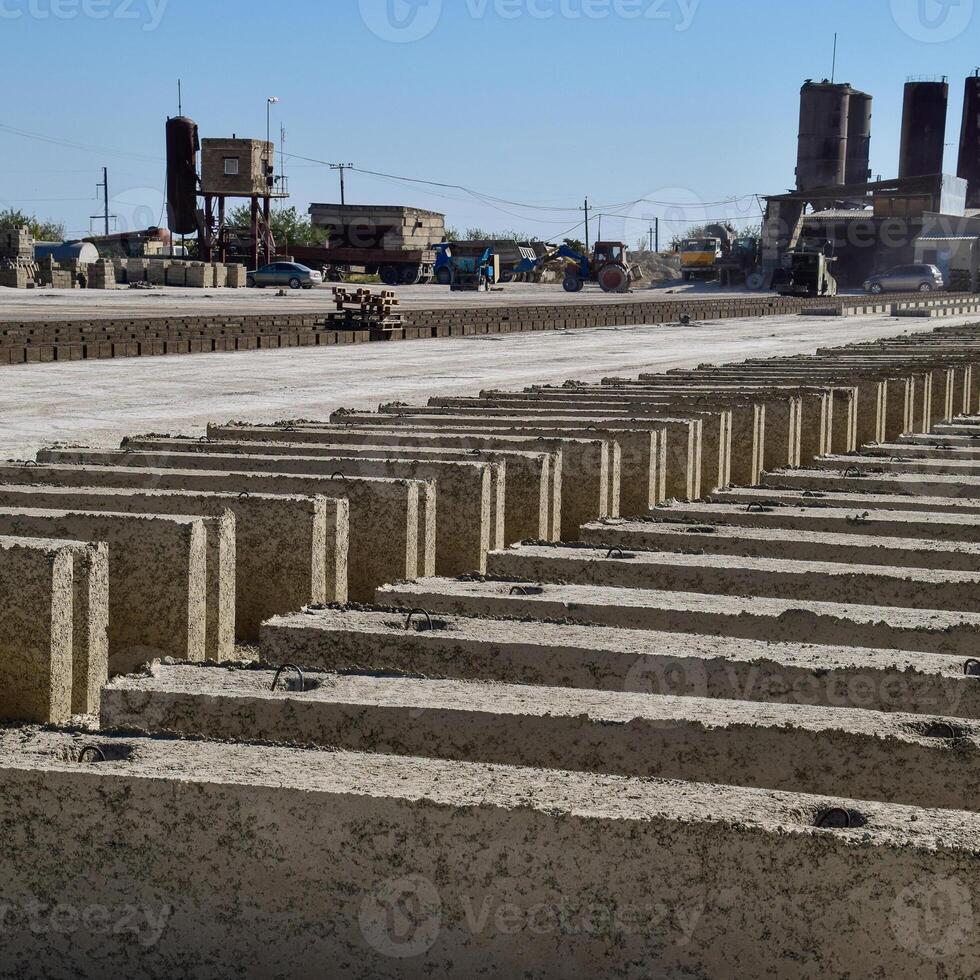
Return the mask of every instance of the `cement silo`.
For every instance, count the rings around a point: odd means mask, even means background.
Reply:
[[[937,81],[911,81],[906,84],[905,90],[899,172],[899,178],[939,175],[943,170],[949,88],[947,80]]]
[[[816,188],[838,186],[845,182],[847,165],[847,143],[851,89],[849,85],[838,85],[825,81],[817,83],[809,79],[801,89],[797,179],[797,189],[803,191]]]
[[[959,149],[959,157],[957,175],[968,182],[967,206],[971,208],[980,208],[980,69],[976,74],[966,79],[963,117]]]
[[[849,97],[845,184],[849,185],[865,183],[871,179],[870,157],[873,97],[866,93],[852,90]]]
[[[197,154],[200,148],[197,123],[187,117],[180,116],[166,120],[168,225],[170,232],[182,235],[194,234],[198,232],[197,215]]]

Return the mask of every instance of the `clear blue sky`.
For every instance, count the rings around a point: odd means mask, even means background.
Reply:
[[[286,168],[296,206],[339,199],[337,175],[293,156],[354,163],[363,169],[457,184],[517,205],[482,202],[464,191],[409,185],[356,173],[347,178],[350,203],[402,203],[444,211],[453,227],[511,228],[552,239],[581,219],[573,210],[587,194],[599,206],[644,199],[689,204],[683,211],[649,203],[608,209],[629,217],[604,217],[603,235],[637,240],[654,214],[663,216],[665,236],[689,219],[757,214],[755,204],[693,206],[784,189],[793,183],[799,88],[804,78],[829,76],[834,29],[841,31],[837,77],[875,95],[872,170],[890,177],[896,173],[903,83],[908,75],[949,75],[952,87],[948,143],[958,142],[963,77],[980,63],[980,0],[407,0],[223,0],[0,0],[4,78],[17,95],[6,99],[0,118],[3,169],[0,202],[64,221],[70,233],[88,233],[103,163],[110,168],[111,207],[123,228],[158,222],[165,178],[163,124],[176,110],[176,78],[183,79],[184,108],[206,136],[265,135],[267,97],[274,96],[273,131],[286,127]],[[10,127],[76,145],[67,146],[14,135]],[[955,170],[955,146],[948,149],[947,170]]]

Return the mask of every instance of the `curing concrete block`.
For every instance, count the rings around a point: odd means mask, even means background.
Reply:
[[[30,542],[0,536],[0,720],[8,722],[60,723],[68,721],[72,713],[73,689],[73,610],[75,603],[74,569],[77,549],[69,543],[40,539]]]
[[[417,676],[696,697],[911,712],[980,719],[980,684],[964,670],[966,661],[935,654],[758,641],[571,624],[447,616],[433,620],[433,629],[405,629],[405,615],[359,609],[330,609],[274,618],[263,626],[260,647],[261,661],[270,664],[294,664],[314,670],[370,675]]]
[[[965,658],[975,655],[980,634],[980,614],[757,597],[728,597],[693,593],[567,585],[517,586],[512,583],[462,581],[435,578],[378,589],[378,604],[424,609],[432,613],[563,620],[578,623],[793,642],[813,641],[833,645],[876,647],[939,653]]]
[[[763,527],[728,526],[691,521],[662,519],[641,522],[609,521],[582,526],[581,541],[596,547],[711,555],[730,555],[792,561],[841,563],[899,568],[944,570],[975,573],[980,571],[980,544],[851,533],[835,533]]]
[[[124,465],[116,466],[49,464],[29,468],[0,462],[0,481],[57,479],[60,484],[84,487],[98,486],[216,492],[320,495],[347,500],[350,531],[348,565],[349,596],[357,602],[369,599],[378,583],[416,577],[434,568],[435,492],[434,486],[411,481],[365,478],[334,478],[286,474],[168,469],[139,469]],[[425,529],[426,552],[419,557],[420,523]]]
[[[378,445],[357,446],[327,443],[322,444],[278,442],[274,443],[209,441],[205,443],[176,439],[139,438],[126,440],[125,446],[144,452],[181,451],[181,446],[200,445],[213,452],[283,456],[288,455],[373,460],[412,460],[422,462],[487,462],[501,465],[491,468],[491,547],[495,548],[526,539],[551,539],[549,511],[552,505],[549,498],[553,490],[551,475],[552,454],[421,447],[413,448]]]
[[[0,507],[78,508],[82,510],[193,515],[216,517],[228,510],[234,514],[236,523],[235,633],[241,643],[255,642],[261,622],[271,616],[293,611],[309,603],[343,602],[347,601],[348,501],[320,496],[221,493],[56,486],[57,468],[27,469],[26,477],[45,478],[45,485],[0,485]]]
[[[571,539],[582,522],[582,515],[588,514],[584,521],[596,519],[596,511],[603,516],[618,516],[620,512],[620,482],[622,447],[615,438],[590,439],[592,434],[579,428],[565,429],[532,427],[528,424],[519,427],[489,422],[482,426],[448,423],[439,418],[417,421],[413,416],[400,416],[396,419],[371,413],[338,412],[331,418],[337,426],[349,423],[359,427],[376,424],[390,430],[392,426],[404,427],[406,436],[436,430],[456,437],[469,436],[487,438],[514,437],[559,441],[563,447],[562,510],[562,539]],[[648,434],[653,450],[655,437]]]
[[[980,816],[974,813],[726,786],[343,752],[40,732],[4,736],[0,761],[6,804],[0,812],[0,874],[4,882],[4,971],[14,976],[132,976],[202,980],[228,975],[314,977],[325,970],[356,980],[394,975],[607,977],[641,963],[643,975],[711,977],[767,975],[810,978],[879,975],[934,980],[970,976],[980,955],[980,943],[971,927]],[[81,765],[73,759],[87,740],[105,750],[108,762]],[[851,829],[817,828],[823,817],[850,816]],[[236,842],[234,861],[224,860],[229,841]],[[283,941],[283,929],[304,941]]]
[[[622,446],[622,486],[628,495],[621,502],[621,513],[643,513],[650,505],[646,503],[658,485],[659,446],[665,444],[664,465],[667,496],[679,499],[697,499],[700,494],[701,478],[701,423],[694,419],[613,417],[526,410],[495,409],[491,408],[412,409],[396,408],[390,418],[444,419],[455,425],[462,423],[482,427],[488,424],[519,428],[595,431],[600,436],[617,440]]]
[[[162,465],[217,470],[294,473],[434,481],[437,486],[436,573],[453,575],[485,570],[486,555],[490,548],[503,546],[506,499],[506,463],[479,460],[453,461],[432,460],[424,457],[407,459],[346,457],[320,453],[304,454],[253,451],[258,444],[223,445],[176,440],[163,443],[161,449],[143,448],[139,441],[129,441],[124,455],[131,465],[154,466]]]
[[[585,440],[540,439],[510,435],[494,436],[447,431],[431,432],[403,428],[385,429],[379,426],[360,429],[350,425],[310,424],[306,425],[254,426],[240,423],[222,426],[210,425],[208,431],[211,439],[244,442],[287,441],[291,444],[344,446],[354,451],[363,451],[365,447],[382,446],[410,453],[413,448],[439,452],[484,452],[490,460],[500,456],[510,463],[514,456],[535,458],[541,453],[547,458],[550,474],[547,529],[535,531],[525,523],[512,531],[510,523],[506,532],[509,541],[533,538],[561,540],[562,479],[567,457],[579,483],[588,479],[585,452],[591,452],[593,444]],[[534,509],[532,504],[526,508],[518,504],[508,508],[508,521]],[[601,472],[602,460],[592,462],[593,472]]]
[[[739,701],[560,688],[538,688],[531,694],[525,686],[454,680],[315,674],[303,677],[304,691],[272,686],[276,671],[153,664],[146,675],[116,679],[103,691],[100,718],[106,728],[227,741],[269,742],[429,758],[727,784],[959,810],[980,810],[980,726],[903,714],[797,705],[760,705]],[[944,735],[930,734],[945,724]]]
[[[510,580],[697,592],[722,595],[754,595],[788,599],[802,598],[832,602],[980,612],[980,574],[839,562],[797,561],[769,557],[761,558],[719,555],[685,555],[666,553],[525,545],[489,555],[488,573],[495,577]]]
[[[171,656],[181,660],[198,661],[205,659],[208,588],[207,569],[207,535],[204,518],[4,508],[0,512],[0,534],[24,537],[57,538],[109,544],[109,672],[125,673],[155,658]],[[224,519],[224,540],[233,539],[233,519]],[[221,611],[226,619],[234,613],[233,605]]]

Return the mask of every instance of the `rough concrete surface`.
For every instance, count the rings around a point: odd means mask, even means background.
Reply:
[[[326,967],[337,976],[605,976],[706,977],[743,976],[945,978],[970,976],[980,956],[980,943],[972,926],[972,883],[980,815],[742,788],[401,757],[37,732],[4,736],[0,758],[5,804],[0,811],[0,874],[4,883],[4,964],[10,975],[132,976],[202,980],[231,975],[320,980]],[[946,896],[956,930],[938,949],[922,929],[920,908]],[[849,830],[815,829],[817,814],[833,805],[859,814],[864,826]],[[72,761],[86,742],[105,748],[109,762],[88,764]],[[95,893],[103,915],[92,928],[80,918]],[[33,924],[50,922],[56,906],[62,911],[40,944]]]

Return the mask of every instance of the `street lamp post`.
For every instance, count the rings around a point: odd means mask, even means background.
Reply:
[[[279,97],[268,97],[267,102],[267,149],[271,141],[271,106],[280,102]],[[273,154],[273,159],[269,161],[274,167],[274,151]]]

